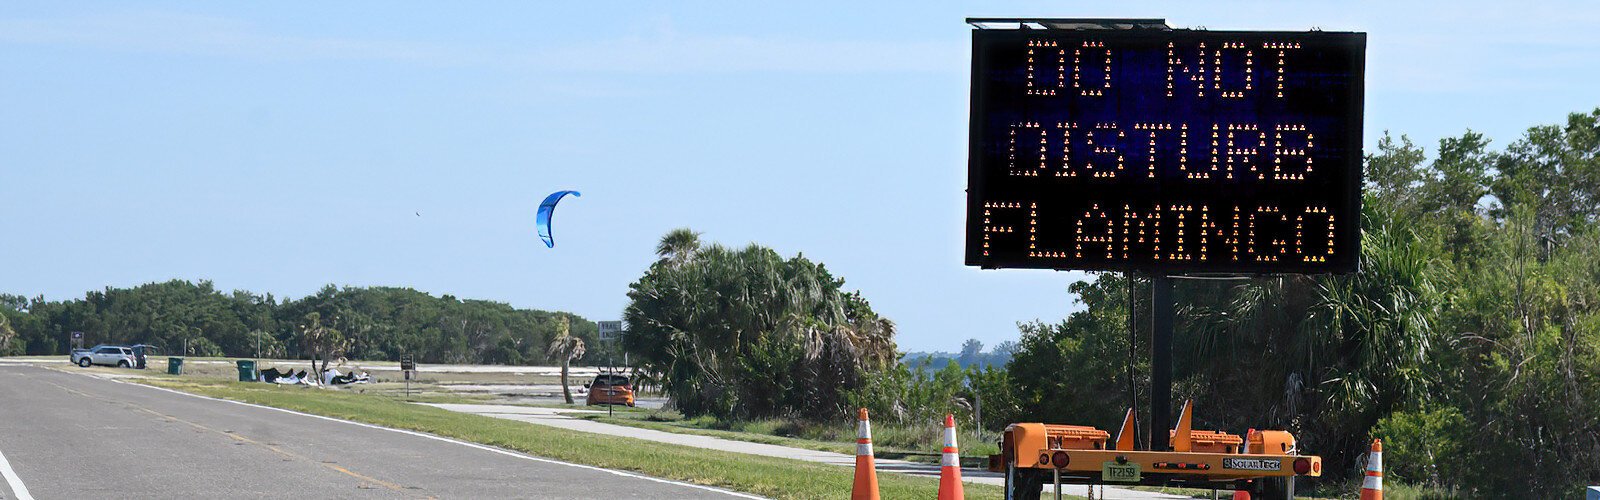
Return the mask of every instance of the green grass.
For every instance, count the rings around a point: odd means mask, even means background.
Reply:
[[[410,384],[409,397],[404,382],[375,382],[371,383],[333,386],[333,390],[361,394],[381,395],[412,402],[427,403],[484,404],[497,404],[497,398],[489,394],[452,392],[437,385],[416,383]],[[232,366],[218,368],[212,365],[203,370],[190,370],[187,364],[183,375],[171,375],[165,372],[165,361],[161,361],[161,369],[155,369],[154,364],[150,369],[136,370],[98,366],[85,368],[68,365],[48,367],[53,369],[70,372],[86,372],[135,377],[139,379],[174,382],[221,383],[236,380],[238,371]]]
[[[854,444],[816,442],[809,440],[754,433],[697,427],[670,422],[656,421],[643,418],[631,418],[623,416],[609,417],[604,415],[586,414],[573,416],[594,421],[660,431],[721,438],[726,439],[846,454],[854,453]],[[880,458],[888,458],[879,450],[875,449],[876,455]]]
[[[1442,500],[1464,498],[1461,494],[1442,489],[1408,485],[1387,480],[1383,483],[1385,500]]]
[[[831,425],[800,422],[788,419],[764,419],[735,422],[723,422],[710,417],[684,418],[671,410],[623,413],[613,417],[589,414],[576,417],[603,422],[668,432],[697,435],[847,454],[854,453],[855,426],[848,422]],[[933,424],[924,428],[873,422],[874,451],[877,457],[938,464],[942,440],[942,428]],[[964,467],[981,467],[987,464],[987,455],[999,453],[993,438],[981,437],[969,432],[963,432],[958,436]]]
[[[514,421],[460,413],[408,403],[387,394],[326,390],[316,388],[203,380],[178,380],[161,377],[145,379],[145,383],[211,396],[390,427],[424,432],[519,451],[539,456],[758,494],[778,498],[810,499],[848,498],[853,478],[852,469],[794,460],[732,453],[611,436],[582,433]],[[883,498],[933,498],[937,494],[937,480],[880,472],[880,490]],[[1000,498],[1002,489],[993,485],[965,484],[966,493],[974,498]]]

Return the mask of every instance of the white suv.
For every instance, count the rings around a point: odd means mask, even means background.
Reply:
[[[72,362],[82,367],[88,367],[92,365],[100,365],[115,366],[125,368],[133,367],[136,361],[132,349],[127,347],[113,346],[106,346],[102,345],[86,350],[79,349],[73,350],[70,357]]]

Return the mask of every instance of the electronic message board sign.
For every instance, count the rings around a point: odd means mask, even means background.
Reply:
[[[1159,273],[1326,273],[1354,271],[1358,263],[1365,34],[1341,32],[1244,32],[1155,29],[974,29],[966,264],[980,267],[1143,271]]]

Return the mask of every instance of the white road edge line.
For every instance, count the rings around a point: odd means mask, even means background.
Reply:
[[[537,462],[562,465],[584,469],[609,473],[615,475],[692,488],[724,494],[739,498],[766,500],[763,497],[702,485],[647,476],[633,473],[533,456],[475,443],[419,432],[392,428],[267,406],[200,395],[166,388],[107,378],[91,377],[92,378],[174,393],[186,396],[276,411],[364,427],[389,431],[466,446],[477,449]],[[27,494],[25,490],[21,490],[21,500],[33,500]],[[21,486],[20,480],[13,483],[14,489]],[[3,457],[0,457],[0,465],[4,465]],[[13,476],[8,474],[6,479],[10,480]]]
[[[18,500],[34,500],[28,490],[2,453],[0,453],[0,476],[3,476]]]

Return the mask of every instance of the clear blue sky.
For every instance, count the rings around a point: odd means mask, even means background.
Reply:
[[[73,299],[88,290],[176,278],[213,280],[219,287],[301,297],[326,284],[394,285],[609,319],[621,315],[627,285],[650,264],[654,242],[670,228],[688,226],[725,245],[755,242],[822,261],[900,325],[902,350],[955,350],[966,337],[992,343],[1017,337],[1015,321],[1062,318],[1076,307],[1065,288],[1079,273],[975,270],[961,266],[969,59],[968,16],[1165,17],[1173,26],[1218,29],[1348,30],[1369,32],[1366,144],[1371,149],[1382,130],[1402,131],[1432,149],[1437,139],[1472,127],[1504,145],[1526,128],[1600,105],[1600,9],[1591,2],[1165,2],[902,2],[617,2],[412,3],[392,2],[7,2],[0,11],[0,292]],[[532,211],[544,194],[560,189],[581,190],[556,216],[557,248],[547,250],[535,236]]]

